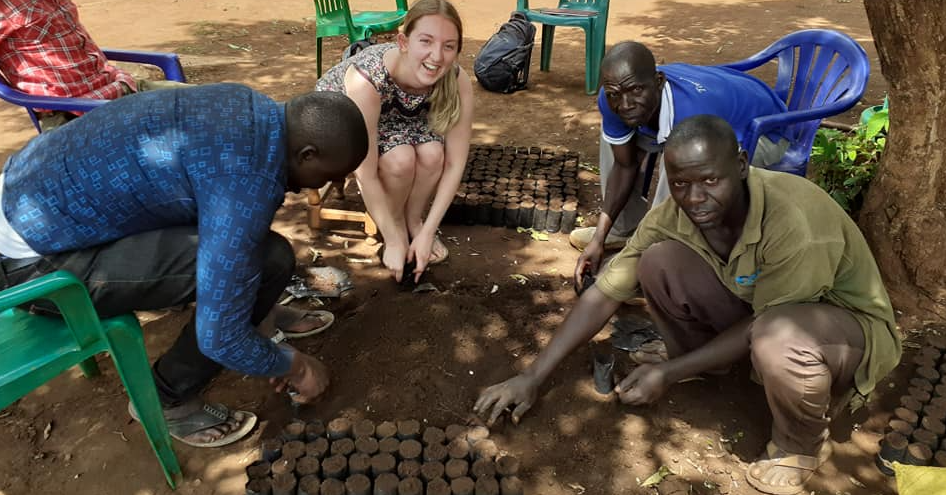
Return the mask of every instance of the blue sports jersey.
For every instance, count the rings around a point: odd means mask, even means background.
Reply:
[[[134,94],[99,107],[63,127],[36,137],[9,159],[4,168],[3,211],[9,224],[35,252],[46,255],[95,246],[141,232],[176,226],[197,225],[198,231],[196,329],[201,352],[228,368],[252,375],[278,376],[289,372],[289,359],[270,341],[257,333],[250,320],[261,277],[259,246],[268,234],[275,212],[283,203],[286,184],[285,157],[285,107],[262,94],[237,84],[217,84]]]
[[[670,85],[673,104],[673,126],[693,115],[710,114],[722,117],[732,126],[739,142],[745,148],[748,143],[743,143],[753,119],[759,116],[785,112],[787,107],[768,85],[753,76],[729,68],[701,66],[676,63],[657,67],[666,77],[666,83]],[[602,129],[607,139],[625,143],[635,129],[630,127],[608,107],[603,87],[599,92],[598,107],[602,117]],[[776,132],[766,135],[776,143],[780,137]],[[657,135],[659,130],[647,129],[648,134]]]

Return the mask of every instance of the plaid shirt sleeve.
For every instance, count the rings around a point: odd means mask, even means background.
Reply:
[[[125,94],[127,89],[134,92],[137,84],[130,74],[108,64],[106,57],[79,22],[77,6],[70,0],[0,0],[0,71],[10,84],[22,91],[34,95],[104,99],[117,99]]]

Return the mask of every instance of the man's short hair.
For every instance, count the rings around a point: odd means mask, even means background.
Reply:
[[[286,116],[290,152],[295,153],[307,145],[317,146],[321,155],[339,162],[360,164],[367,154],[369,140],[364,118],[358,107],[348,96],[338,92],[312,92],[292,98],[286,105]]]
[[[685,145],[693,141],[698,141],[711,144],[712,149],[733,155],[737,154],[739,150],[739,145],[734,131],[727,121],[720,117],[715,115],[702,114],[690,117],[673,126],[664,146],[665,150]]]
[[[635,73],[644,72],[656,73],[656,62],[652,52],[646,46],[641,43],[633,41],[624,41],[618,43],[608,50],[601,62],[601,71],[609,70],[614,66],[621,63],[627,64]]]

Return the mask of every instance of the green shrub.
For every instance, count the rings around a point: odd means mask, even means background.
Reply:
[[[833,129],[820,128],[817,132],[810,157],[809,166],[811,179],[831,195],[845,211],[854,215],[860,208],[870,182],[875,175],[877,166],[886,143],[886,133],[889,127],[889,120],[887,108],[874,113],[865,125],[857,126],[853,132],[847,133]]]

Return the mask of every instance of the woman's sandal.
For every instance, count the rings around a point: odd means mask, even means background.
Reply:
[[[782,450],[770,441],[766,447],[766,459],[761,459],[750,464],[746,472],[747,482],[759,491],[774,495],[793,495],[804,490],[804,486],[818,468],[827,461],[833,451],[828,441],[824,441],[818,456],[810,456],[798,454],[790,454]],[[762,477],[773,467],[786,467],[796,469],[802,472],[800,484],[795,485],[775,485],[762,481]],[[761,472],[756,470],[761,468]]]
[[[194,403],[174,408],[175,410],[187,407],[193,407],[193,409],[178,417],[168,418],[169,411],[165,409],[165,417],[169,433],[172,437],[190,446],[205,448],[219,447],[231,444],[245,437],[255,426],[257,422],[257,415],[247,411],[230,411],[225,405],[204,403],[198,400]],[[196,433],[225,423],[232,417],[238,421],[240,426],[217,439],[209,442],[197,442],[186,438]],[[130,401],[127,409],[134,420],[139,421],[139,417]]]
[[[449,250],[446,246],[441,240],[439,236],[435,236],[432,246],[431,253],[431,257],[427,264],[433,265],[441,263],[445,261],[449,255]],[[439,256],[436,254],[438,250],[438,246],[442,253],[443,254]]]

